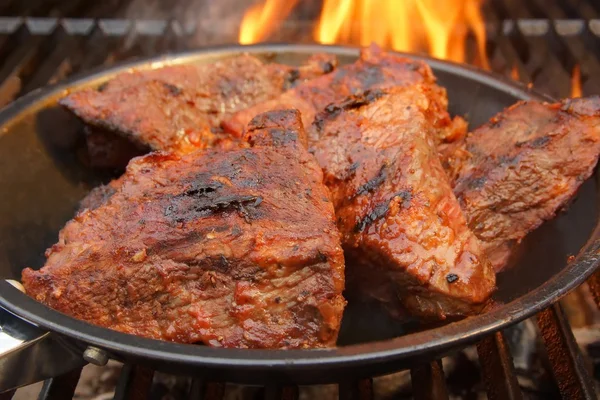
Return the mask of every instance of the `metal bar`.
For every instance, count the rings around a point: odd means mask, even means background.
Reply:
[[[150,392],[154,371],[150,369],[136,365],[134,366],[127,364],[124,366],[118,381],[114,397],[114,400],[146,400]]]
[[[299,390],[297,386],[287,386],[273,385],[269,385],[265,387],[264,398],[266,400],[298,400],[299,396]]]
[[[593,274],[587,282],[595,301],[598,308],[600,308],[600,269]]]
[[[537,316],[538,325],[542,334],[555,381],[556,381],[561,394],[564,399],[596,399],[594,384],[586,368],[579,348],[576,342],[569,324],[559,303],[541,312]]]
[[[373,383],[371,378],[355,381],[343,382],[339,384],[339,398],[342,400],[370,400],[374,398],[373,387]]]
[[[82,368],[78,368],[59,377],[49,379],[45,381],[42,389],[37,400],[55,400],[72,399],[74,395],[81,373]]]
[[[11,400],[13,397],[15,393],[15,390],[9,390],[9,391],[2,393],[0,393],[0,400]]]
[[[225,393],[225,384],[211,382],[206,384],[202,399],[205,400],[223,400]]]
[[[485,385],[489,400],[503,400],[522,399],[522,394],[518,384],[510,350],[502,332],[498,332],[487,337],[476,345]]]
[[[444,400],[449,398],[448,390],[447,390],[445,378],[441,362],[441,360],[436,360],[434,362],[411,369],[411,373],[412,389],[415,400]]]

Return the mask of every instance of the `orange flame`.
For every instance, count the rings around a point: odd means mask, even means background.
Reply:
[[[581,97],[582,95],[581,74],[579,65],[575,65],[572,72],[571,81],[571,96],[572,98]]]
[[[244,44],[250,44],[263,41],[273,32],[279,27],[292,10],[297,2],[297,0],[266,0],[261,3],[255,5],[249,8],[246,12],[241,23],[239,34],[239,43]]]
[[[488,70],[489,65],[486,53],[486,33],[484,21],[481,11],[481,0],[324,0],[320,18],[314,33],[314,39],[318,42],[325,44],[341,43],[367,45],[374,42],[383,47],[390,47],[396,50],[411,52],[427,51],[435,57],[460,62],[465,62],[467,38],[471,35],[476,39],[477,63]],[[249,44],[264,40],[275,31],[297,3],[297,0],[264,0],[263,2],[248,9],[244,16],[240,29],[239,40],[241,44]]]
[[[347,43],[366,45],[374,42],[382,46],[389,46],[396,50],[413,52],[427,49],[434,57],[461,62],[465,61],[465,50],[467,37],[470,31],[476,39],[479,62],[483,67],[489,69],[489,65],[485,50],[486,32],[483,18],[480,10],[481,0],[457,0],[440,2],[436,0],[325,0],[319,23],[315,32],[315,40],[323,44]]]

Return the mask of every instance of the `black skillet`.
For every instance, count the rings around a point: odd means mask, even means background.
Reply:
[[[88,345],[106,350],[110,356],[123,361],[141,363],[166,372],[202,375],[212,379],[257,383],[278,380],[299,383],[333,382],[351,377],[373,376],[439,357],[453,347],[464,345],[535,314],[583,282],[597,266],[600,249],[597,194],[599,189],[596,174],[582,186],[570,209],[528,236],[522,244],[519,258],[514,268],[498,276],[498,290],[493,297],[501,306],[485,314],[431,329],[415,331],[414,324],[391,321],[369,305],[351,304],[347,309],[338,348],[327,350],[254,350],[218,349],[197,345],[182,345],[141,338],[97,327],[56,312],[34,301],[4,282],[0,282],[0,306],[50,332],[53,339],[65,353],[77,361]],[[355,61],[359,50],[343,47],[284,45],[259,45],[261,46],[215,48],[135,62],[81,76],[57,85],[37,90],[14,102],[0,112],[0,186],[2,193],[0,204],[0,278],[18,279],[24,266],[39,267],[44,263],[43,251],[56,241],[58,231],[74,214],[79,201],[91,188],[109,177],[84,166],[80,159],[81,123],[55,104],[66,91],[96,85],[116,74],[132,67],[147,68],[165,63],[208,62],[245,51],[274,62],[297,64],[313,53],[328,52],[337,55],[342,63]],[[479,126],[495,113],[519,100],[544,98],[518,84],[470,67],[412,55],[405,56],[425,60],[431,65],[441,85],[447,87],[451,113],[466,116],[472,127]],[[61,368],[44,358],[38,364],[49,363],[44,376],[55,374],[69,366],[65,354]],[[0,324],[22,326],[11,315],[4,312]]]

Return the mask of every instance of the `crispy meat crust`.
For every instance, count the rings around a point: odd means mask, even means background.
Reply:
[[[292,108],[301,111],[303,124],[308,127],[314,121],[316,114],[332,103],[339,103],[349,96],[359,94],[368,90],[388,88],[419,83],[430,84],[430,90],[435,91],[438,101],[436,105],[441,109],[432,117],[438,119],[434,122],[447,128],[439,131],[438,141],[454,141],[466,134],[466,124],[462,118],[451,119],[447,112],[447,98],[445,90],[435,84],[435,78],[430,68],[426,63],[405,58],[391,53],[387,53],[375,46],[362,49],[360,59],[352,64],[341,66],[332,73],[300,84],[274,99],[237,112],[233,117],[225,121],[223,125],[225,130],[237,135],[241,132],[246,125],[256,114],[273,109],[284,108]],[[319,138],[309,138],[314,141]]]
[[[272,114],[260,116],[250,125],[249,134],[255,137],[267,137],[271,129],[286,131],[287,142],[256,143],[254,147],[228,151],[208,150],[185,155],[155,153],[132,160],[122,178],[111,183],[112,197],[78,214],[60,233],[59,242],[47,251],[47,264],[39,271],[24,269],[22,279],[28,294],[55,309],[91,323],[131,334],[183,343],[201,342],[213,346],[252,348],[292,348],[335,346],[344,306],[344,259],[329,192],[322,182],[322,172],[312,156],[292,139],[303,135],[298,113],[278,111]]]
[[[324,171],[325,182],[331,190],[344,248],[347,252],[347,270],[349,285],[383,302],[397,312],[398,300],[405,309],[419,316],[441,318],[471,314],[480,310],[495,288],[495,274],[484,254],[477,239],[468,227],[438,157],[434,138],[439,136],[437,124],[439,110],[445,101],[436,96],[438,92],[427,83],[401,88],[371,91],[359,96],[352,97],[318,115],[309,134],[319,136],[320,140],[314,144],[312,150]]]
[[[568,202],[580,186],[592,173],[600,152],[600,97],[570,99],[554,104],[547,104],[535,102],[520,102],[493,117],[489,123],[477,129],[468,135],[463,146],[457,148],[450,162],[449,174],[455,179],[454,191],[467,217],[469,226],[481,241],[496,270],[500,271],[508,262],[513,246],[543,222],[554,217],[555,213]]]
[[[275,64],[265,64],[253,56],[243,55],[222,60],[209,64],[169,66],[152,70],[123,73],[94,89],[88,89],[72,93],[61,100],[62,104],[87,123],[123,135],[136,144],[147,146],[154,150],[164,150],[186,153],[202,148],[211,148],[222,137],[215,130],[223,119],[244,108],[274,98],[293,86],[306,80],[332,71],[338,62],[333,56],[319,54],[314,56],[304,65],[298,68]]]

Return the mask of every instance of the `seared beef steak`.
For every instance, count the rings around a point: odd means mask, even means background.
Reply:
[[[58,243],[47,251],[47,264],[39,271],[23,270],[23,283],[29,295],[57,310],[97,325],[136,335],[184,343],[202,342],[211,346],[265,348],[297,348],[334,346],[345,302],[342,296],[344,286],[343,255],[329,192],[322,182],[322,173],[313,156],[295,142],[303,134],[298,113],[278,111],[258,118],[250,126],[249,135],[260,138],[253,147],[227,151],[209,150],[186,154],[155,153],[132,160],[122,178],[111,184],[112,196],[106,200],[100,192],[97,208],[83,210],[61,230]],[[275,130],[283,140],[266,140]]]
[[[470,231],[438,157],[434,138],[439,136],[438,116],[440,105],[430,85],[420,84],[393,89],[370,91],[329,107],[316,118],[308,137],[321,137],[311,148],[324,171],[325,182],[331,190],[338,223],[347,257],[347,274],[350,286],[386,303],[397,312],[397,300],[406,309],[416,315],[441,318],[469,314],[479,311],[495,288],[495,275],[474,234]]]
[[[455,177],[454,192],[459,200],[467,218],[470,227],[480,240],[496,270],[500,271],[507,263],[513,246],[544,221],[552,218],[559,209],[571,198],[579,187],[592,173],[600,152],[600,96],[567,100],[553,105],[535,102],[521,102],[496,115],[489,123],[475,130],[467,136],[464,146],[457,149],[450,161],[450,174]]]
[[[293,86],[306,80],[332,71],[337,63],[334,56],[318,54],[308,60],[306,64],[298,68],[276,64],[266,64],[251,55],[242,55],[207,64],[166,66],[158,69],[120,74],[96,89],[88,89],[72,93],[60,102],[87,123],[124,136],[136,144],[147,146],[154,150],[167,150],[185,153],[201,148],[209,148],[222,138],[217,129],[222,120],[237,111],[258,103],[274,98]]]
[[[300,84],[274,99],[237,112],[232,118],[224,122],[224,128],[237,135],[256,114],[273,109],[282,108],[294,108],[301,112],[304,125],[308,127],[314,120],[316,114],[332,103],[338,103],[348,96],[359,94],[370,89],[387,88],[418,83],[427,83],[437,100],[436,105],[440,108],[434,117],[441,119],[436,123],[447,125],[446,129],[438,131],[440,141],[452,141],[466,134],[466,123],[460,117],[451,120],[446,110],[447,106],[447,99],[445,89],[435,85],[435,78],[430,68],[426,63],[401,57],[391,53],[384,52],[375,46],[361,50],[360,59],[352,64],[342,66],[332,73]]]

